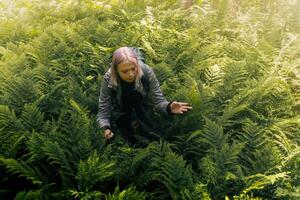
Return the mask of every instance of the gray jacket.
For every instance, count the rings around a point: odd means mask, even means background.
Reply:
[[[109,69],[105,74],[102,81],[99,100],[99,107],[97,117],[97,122],[100,128],[107,126],[111,127],[110,126],[110,117],[113,110],[121,113],[121,106],[122,108],[121,101],[121,87],[119,83],[117,87],[113,85],[110,78],[111,70]],[[166,100],[161,91],[159,83],[151,67],[145,64],[141,61],[138,61],[142,69],[144,74],[141,79],[146,79],[147,83],[148,89],[145,88],[145,84],[141,82],[135,86],[136,90],[141,93],[145,100],[146,101],[142,103],[149,105],[153,107],[155,111],[158,111],[167,114],[167,106],[170,102]]]

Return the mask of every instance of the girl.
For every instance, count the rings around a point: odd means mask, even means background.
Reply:
[[[192,108],[188,103],[174,101],[170,102],[165,99],[161,91],[159,83],[153,71],[149,66],[145,64],[139,50],[135,48],[121,47],[114,52],[110,69],[105,74],[102,81],[99,102],[99,110],[97,116],[97,121],[101,129],[104,129],[104,136],[106,140],[108,140],[113,137],[113,134],[110,121],[111,117],[111,113],[114,113],[116,120],[116,125],[123,136],[127,139],[131,136],[134,131],[133,128],[133,119],[136,119],[135,123],[138,123],[143,130],[147,132],[153,128],[153,122],[149,114],[151,106],[155,110],[167,114],[182,114]]]

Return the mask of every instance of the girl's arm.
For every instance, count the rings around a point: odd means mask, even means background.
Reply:
[[[99,127],[105,129],[110,128],[110,121],[109,121],[112,108],[111,97],[111,88],[108,87],[108,85],[110,77],[108,71],[104,76],[102,82],[100,91],[100,95],[98,105],[98,109],[97,120]]]
[[[159,111],[166,114],[168,113],[167,108],[167,107],[170,102],[166,100],[160,88],[160,86],[159,81],[158,81],[154,72],[150,67],[146,65],[147,67],[148,78],[149,86],[149,97],[150,103],[154,108],[155,111]]]
[[[158,81],[152,69],[148,66],[148,75],[150,91],[150,96],[149,94],[150,101],[155,110],[157,110],[163,113],[174,114],[182,114],[187,111],[193,108],[191,106],[189,103],[173,101],[171,102],[167,101],[163,95]]]

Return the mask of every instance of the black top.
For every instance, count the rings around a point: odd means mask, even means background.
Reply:
[[[123,111],[127,112],[131,112],[133,108],[136,109],[137,109],[142,100],[142,95],[136,90],[135,89],[134,82],[130,83],[121,80],[120,84],[122,89],[122,97],[121,95],[122,107]]]

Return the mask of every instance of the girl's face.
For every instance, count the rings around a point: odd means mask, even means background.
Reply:
[[[137,66],[133,63],[129,62],[125,62],[120,64],[117,66],[117,72],[119,73],[120,77],[123,81],[129,82],[129,83],[134,81],[137,73]]]

